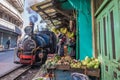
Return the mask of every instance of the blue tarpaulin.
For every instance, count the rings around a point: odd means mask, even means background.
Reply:
[[[55,74],[56,80],[71,80],[71,72],[69,71],[59,70],[55,70]]]

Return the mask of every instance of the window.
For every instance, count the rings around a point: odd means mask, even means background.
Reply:
[[[100,34],[100,22],[98,23],[99,33],[99,50],[100,52],[98,53],[101,53],[101,45]]]
[[[9,22],[11,22],[11,17],[9,15]]]
[[[111,29],[112,41],[112,47],[113,59],[117,59],[116,58],[115,46],[115,42],[114,29],[114,22],[113,11],[111,11],[110,14],[110,18],[111,22],[110,20],[111,25]]]
[[[4,14],[4,19],[7,20],[8,20],[8,18],[7,14]]]
[[[106,18],[104,16],[103,21],[104,33],[104,46],[105,52],[105,56],[107,56],[107,49],[106,36]]]
[[[12,18],[12,23],[15,24],[15,20],[16,19]]]

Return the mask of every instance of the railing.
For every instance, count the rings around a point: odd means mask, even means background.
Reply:
[[[23,6],[24,0],[13,0],[11,1],[16,1],[18,5],[15,5],[22,8],[23,8]],[[18,6],[19,5],[21,6]]]
[[[19,11],[15,8],[8,2],[4,0],[2,0],[1,2],[0,0],[0,4],[2,4],[6,9],[7,7],[7,9],[10,13],[10,10],[12,14],[13,13],[17,16],[19,16],[18,20],[20,18],[22,21],[22,17]],[[14,15],[13,14],[13,16],[14,16]]]
[[[16,25],[5,20],[0,18],[0,24],[2,25],[15,31],[15,27]]]
[[[24,0],[7,0],[8,2],[15,6],[18,10],[22,12],[24,7],[23,4],[24,6]]]

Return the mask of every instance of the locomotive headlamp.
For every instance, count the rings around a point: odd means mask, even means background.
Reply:
[[[32,26],[26,26],[24,30],[27,35],[31,35],[32,33]]]

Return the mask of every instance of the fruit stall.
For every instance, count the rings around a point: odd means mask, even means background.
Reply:
[[[100,61],[99,63],[98,59],[94,58],[89,58],[87,55],[84,60],[80,61],[80,60],[73,59],[69,56],[61,57],[57,55],[55,55],[52,57],[47,59],[47,60],[38,73],[33,80],[39,80],[39,78],[44,78],[44,80],[72,80],[71,75],[71,74],[75,72],[84,74],[90,77],[94,77],[96,79],[94,80],[99,80],[100,76]]]

